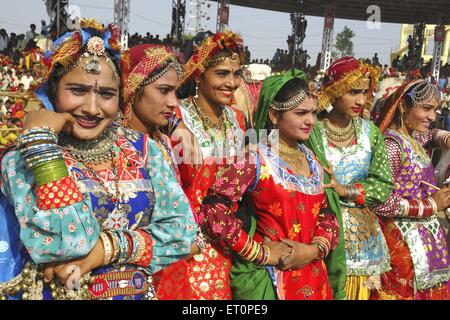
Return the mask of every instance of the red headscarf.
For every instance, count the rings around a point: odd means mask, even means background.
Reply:
[[[320,111],[326,110],[331,105],[340,97],[349,92],[363,80],[365,79],[369,80],[369,88],[367,96],[367,106],[370,106],[372,102],[373,96],[380,73],[380,68],[365,64],[354,58],[355,57],[346,56],[334,61],[326,71],[319,97],[319,107]]]
[[[129,115],[134,98],[137,91],[153,72],[158,69],[171,62],[179,63],[179,57],[167,47],[155,45],[143,44],[129,49],[123,56],[121,66],[122,64],[124,102],[122,107],[122,111],[126,117]]]

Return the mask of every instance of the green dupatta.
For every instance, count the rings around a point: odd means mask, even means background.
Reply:
[[[243,259],[236,254],[233,254],[233,264],[230,271],[230,278],[233,300],[277,300],[277,295],[271,279],[265,267],[260,267]],[[253,237],[255,233],[257,225],[257,221],[255,216],[252,212],[251,207],[245,196],[246,203],[241,205],[238,215],[241,214],[247,214],[250,219],[250,230],[247,231],[249,237]],[[247,208],[247,212],[243,213]]]
[[[346,257],[344,237],[342,215],[339,203],[339,195],[333,190],[327,188],[325,191],[330,208],[335,214],[339,225],[339,240],[337,245],[334,250],[333,249],[325,260],[327,267],[328,278],[333,292],[333,298],[337,300],[342,300],[346,298],[345,288],[346,284]],[[321,133],[319,125],[316,124],[311,133],[307,145],[312,150],[322,166],[328,167],[328,163],[326,159],[324,147],[322,141]],[[330,177],[325,171],[324,173],[323,183],[328,184],[331,182]]]

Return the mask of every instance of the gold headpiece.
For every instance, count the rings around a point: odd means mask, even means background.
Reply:
[[[105,45],[102,39],[97,36],[93,36],[95,37],[90,38],[86,46],[86,51],[72,64],[62,69],[55,74],[60,77],[68,73],[75,68],[84,61],[83,70],[88,73],[97,75],[101,73],[101,66],[100,62],[99,57],[105,57],[105,61],[110,67],[113,73],[115,79],[118,85],[120,85],[120,77],[117,71],[116,67],[108,55],[105,49]]]
[[[312,97],[317,98],[318,94],[317,87],[315,83],[311,82],[308,84],[308,88],[306,92],[306,90],[302,90],[296,95],[287,101],[285,102],[278,102],[274,100],[271,105],[271,108],[278,111],[288,111],[297,108],[303,101],[309,97]]]

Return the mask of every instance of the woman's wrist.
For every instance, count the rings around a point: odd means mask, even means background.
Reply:
[[[319,246],[314,243],[310,245],[311,250],[312,254],[311,252],[312,259],[310,259],[311,261],[319,259],[321,252]]]

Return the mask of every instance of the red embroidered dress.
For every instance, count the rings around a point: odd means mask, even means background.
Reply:
[[[305,153],[310,169],[311,175],[307,177],[294,175],[288,166],[266,146],[259,145],[257,156],[247,157],[245,161],[237,162],[221,172],[208,194],[208,198],[223,200],[213,204],[204,205],[200,217],[201,226],[212,236],[220,239],[236,252],[242,247],[242,243],[246,241],[247,235],[242,229],[242,222],[234,216],[237,209],[236,203],[246,191],[250,192],[251,203],[257,216],[257,230],[254,239],[260,243],[264,235],[275,241],[288,238],[295,241],[310,244],[314,241],[320,241],[326,244],[328,252],[336,246],[338,225],[334,215],[322,211],[325,199],[325,195],[322,185],[323,170],[310,150],[299,144],[301,150]],[[267,267],[268,271],[272,276],[278,299],[332,299],[332,294],[323,260],[316,259],[302,269],[290,271],[282,271],[272,267]],[[255,295],[252,299],[261,299]],[[230,203],[229,208],[224,202]]]
[[[230,276],[231,257],[223,251],[222,246],[215,243],[209,239],[205,239],[205,247],[201,253],[187,260],[179,261],[165,269],[161,279],[157,279],[158,283],[156,290],[159,299],[170,299],[197,300],[201,299],[212,300],[231,300]],[[242,113],[230,107],[222,108],[226,118],[227,135],[225,139],[219,136],[213,136],[207,131],[197,113],[193,104],[187,103],[177,110],[177,114],[195,137],[202,150],[204,164],[200,165],[182,164],[178,167],[180,174],[183,188],[196,214],[199,210],[205,194],[216,178],[217,164],[217,157],[214,146],[223,147],[224,141],[232,141],[245,130],[245,119]]]

